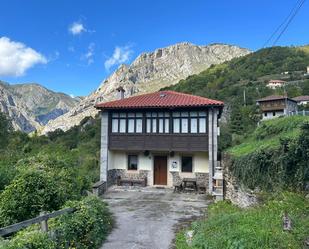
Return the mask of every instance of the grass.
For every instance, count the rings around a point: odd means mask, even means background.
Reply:
[[[214,204],[209,207],[208,216],[205,220],[193,223],[191,228],[194,232],[192,243],[190,247],[186,244],[185,231],[178,233],[176,240],[176,249],[183,249],[191,248],[196,249],[220,249],[224,248],[231,249],[242,249],[240,248],[253,249],[259,248],[268,249],[296,249],[303,248],[303,241],[308,238],[309,224],[309,200],[300,194],[291,193],[285,192],[274,198],[274,196],[264,204],[259,206],[247,209],[240,209],[225,201]],[[289,232],[283,231],[282,226],[282,217],[285,211],[287,212],[292,221],[293,230]]]
[[[293,116],[291,117],[284,117],[266,121],[262,121],[257,129],[251,134],[240,144],[229,149],[227,152],[236,157],[243,156],[247,154],[251,153],[257,150],[260,150],[268,148],[275,148],[279,147],[281,139],[288,138],[294,138],[298,136],[299,132],[299,128],[301,124],[309,120],[309,116]]]

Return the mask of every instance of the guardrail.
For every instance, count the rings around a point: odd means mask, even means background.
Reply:
[[[41,230],[45,232],[48,232],[48,219],[52,218],[68,213],[72,213],[76,211],[76,208],[67,208],[65,209],[60,210],[50,213],[41,213],[40,216],[27,220],[8,226],[1,228],[0,229],[0,236],[6,236],[18,231],[29,226],[33,224],[40,223],[41,223]]]

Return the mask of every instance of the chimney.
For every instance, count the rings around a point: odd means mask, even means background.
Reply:
[[[118,92],[118,99],[124,99],[124,95],[125,91],[123,87],[121,86],[120,86],[116,89]]]

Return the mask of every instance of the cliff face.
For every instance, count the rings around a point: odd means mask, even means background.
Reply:
[[[134,60],[131,65],[122,65],[106,79],[101,83],[98,89],[87,97],[71,110],[67,113],[48,123],[44,128],[42,134],[57,129],[67,130],[71,127],[79,124],[82,119],[88,116],[96,116],[97,110],[93,107],[96,102],[109,101],[116,98],[115,89],[121,86],[126,90],[125,96],[128,96],[156,91],[164,87],[178,83],[182,79],[186,78],[190,75],[199,73],[214,64],[218,64],[236,57],[244,56],[251,51],[235,46],[220,44],[215,44],[207,46],[199,46],[188,43],[181,43],[164,48],[160,48],[150,53],[143,53]]]
[[[24,84],[10,85],[7,83],[0,81],[0,111],[6,113],[9,117],[11,119],[14,129],[26,132],[31,132],[42,127],[44,125],[50,120],[62,115],[78,103],[79,103],[80,99],[76,99],[62,93],[56,93],[45,88],[38,84]]]

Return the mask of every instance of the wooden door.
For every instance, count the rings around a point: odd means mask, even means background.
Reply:
[[[154,159],[154,184],[157,185],[167,185],[167,157],[165,156],[155,156]]]

